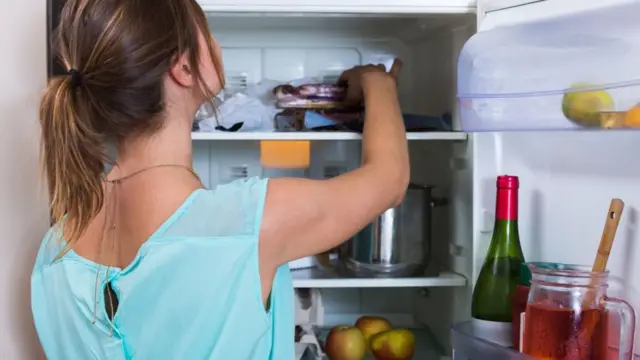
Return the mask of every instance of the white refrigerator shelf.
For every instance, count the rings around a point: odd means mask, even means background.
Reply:
[[[362,138],[361,134],[348,132],[192,132],[192,140],[196,140],[200,141],[207,140],[304,140],[359,140]],[[461,132],[411,132],[406,134],[408,140],[460,141],[466,141],[468,137],[467,133]]]
[[[331,271],[323,270],[315,268],[303,269],[292,270],[293,283],[295,288],[385,288],[400,287],[404,288],[411,287],[462,287],[466,286],[467,282],[466,278],[459,274],[448,271],[442,271],[438,276],[424,277],[381,278],[365,278],[347,277],[339,275]]]

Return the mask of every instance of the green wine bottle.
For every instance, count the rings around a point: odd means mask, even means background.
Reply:
[[[474,329],[488,339],[504,346],[512,346],[511,329],[512,316],[511,305],[511,295],[517,286],[520,273],[520,265],[524,262],[524,258],[519,239],[518,226],[518,196],[519,180],[517,176],[504,175],[497,178],[496,215],[491,243],[473,292],[472,303],[472,314]]]

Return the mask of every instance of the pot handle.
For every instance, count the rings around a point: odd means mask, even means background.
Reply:
[[[432,208],[437,207],[445,206],[449,204],[449,202],[447,198],[432,197],[431,200],[430,205]]]
[[[433,208],[434,207],[446,206],[449,202],[447,198],[443,198],[430,196],[431,201],[429,205]],[[430,190],[434,188],[434,186],[432,185],[426,185],[414,183],[409,183],[409,189],[415,189]]]

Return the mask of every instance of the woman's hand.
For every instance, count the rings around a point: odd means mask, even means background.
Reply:
[[[368,64],[370,65],[357,66],[343,72],[338,81],[338,84],[345,84],[347,87],[347,95],[345,101],[346,104],[352,106],[358,105],[363,102],[364,94],[368,87],[373,86],[385,86],[391,83],[396,84],[402,65],[401,60],[395,59],[389,73],[386,72],[385,66],[381,64],[376,65]]]

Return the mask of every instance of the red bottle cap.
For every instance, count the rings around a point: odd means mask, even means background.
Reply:
[[[517,190],[519,187],[519,180],[517,176],[506,175],[502,175],[497,177],[497,182],[496,184],[498,189],[502,189]]]
[[[496,220],[517,220],[518,216],[518,196],[519,180],[517,176],[503,175],[497,177],[496,212]]]

